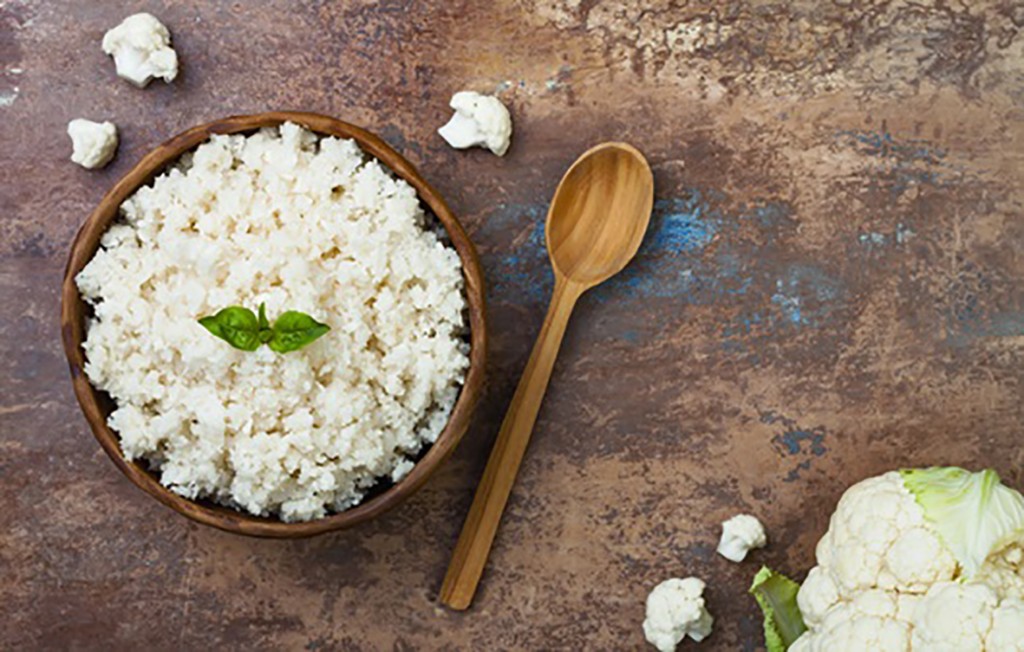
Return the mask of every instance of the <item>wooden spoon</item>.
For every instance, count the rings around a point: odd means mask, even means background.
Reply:
[[[556,282],[547,315],[500,430],[461,533],[441,589],[441,602],[454,609],[463,610],[469,607],[476,590],[548,384],[570,314],[582,293],[615,275],[635,256],[647,228],[653,203],[653,176],[641,152],[624,143],[604,143],[585,152],[569,169],[558,186],[547,216],[546,240]]]

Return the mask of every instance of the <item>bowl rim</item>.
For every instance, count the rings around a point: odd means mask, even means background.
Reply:
[[[115,465],[138,487],[165,505],[196,522],[238,534],[261,537],[288,538],[304,537],[346,528],[378,516],[413,494],[452,452],[465,433],[482,392],[487,345],[484,278],[478,255],[466,232],[438,192],[406,160],[379,137],[362,128],[328,116],[308,112],[276,111],[233,116],[204,123],[182,132],[150,151],[106,193],[80,228],[72,244],[63,277],[61,297],[61,334],[76,397],[94,436]],[[258,517],[226,507],[189,500],[165,488],[145,466],[124,459],[116,436],[108,426],[100,392],[93,387],[84,373],[85,355],[82,348],[86,308],[73,278],[93,258],[102,235],[118,216],[120,204],[139,188],[152,181],[167,165],[216,134],[236,134],[275,126],[292,121],[320,135],[354,139],[363,151],[377,159],[382,165],[414,187],[421,202],[439,219],[462,262],[469,319],[470,361],[464,383],[443,431],[404,478],[370,499],[347,510],[317,520],[289,523],[272,518]]]

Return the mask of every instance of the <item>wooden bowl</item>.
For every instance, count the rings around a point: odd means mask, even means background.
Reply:
[[[477,254],[465,232],[440,195],[420,176],[413,166],[378,137],[356,126],[322,115],[294,112],[273,112],[231,117],[197,126],[165,142],[143,158],[106,195],[81,227],[72,245],[63,281],[61,320],[63,341],[77,398],[96,439],[116,465],[131,481],[162,503],[197,522],[244,535],[287,538],[302,537],[349,527],[383,513],[415,492],[452,451],[466,431],[482,390],[486,350],[486,333],[483,277]],[[117,437],[105,423],[114,405],[110,396],[93,388],[84,373],[85,358],[82,347],[85,323],[89,310],[80,296],[74,278],[96,253],[102,234],[118,216],[119,205],[140,187],[148,183],[169,164],[213,135],[251,132],[263,127],[278,126],[287,120],[302,125],[319,134],[353,139],[365,151],[415,188],[422,202],[444,226],[463,264],[470,331],[470,363],[464,384],[444,431],[401,481],[372,495],[354,508],[313,521],[286,523],[276,519],[257,517],[205,501],[191,501],[170,491],[143,465],[125,460]]]

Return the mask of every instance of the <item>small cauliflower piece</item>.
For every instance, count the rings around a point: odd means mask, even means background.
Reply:
[[[149,13],[138,13],[125,18],[119,25],[106,32],[102,41],[103,51],[114,58],[118,76],[141,88],[145,88],[153,78],[160,78],[169,83],[177,76],[178,68],[177,54],[171,46],[170,32],[159,20]]]
[[[503,103],[495,97],[468,91],[457,92],[451,99],[450,106],[455,112],[449,121],[437,131],[449,145],[457,149],[464,149],[472,147],[485,147],[498,156],[503,156],[509,147],[512,131],[512,125],[510,113]]]
[[[645,638],[661,652],[673,652],[686,635],[698,643],[711,634],[713,622],[713,618],[706,609],[702,594],[706,584],[698,578],[690,577],[685,579],[673,578],[662,582],[653,589],[646,600],[646,617],[643,623]]]
[[[729,560],[737,563],[743,561],[751,549],[764,547],[767,543],[767,537],[763,526],[757,518],[748,514],[739,514],[722,523],[722,533],[717,551],[721,555]]]
[[[74,119],[68,123],[67,132],[72,141],[73,151],[71,157],[72,161],[87,169],[99,168],[107,164],[113,157],[118,144],[117,127],[109,121],[100,123],[84,119]]]

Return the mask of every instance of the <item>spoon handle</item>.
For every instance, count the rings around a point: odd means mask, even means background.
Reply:
[[[451,559],[440,593],[440,602],[456,610],[466,610],[472,601],[521,462],[525,453],[552,371],[569,318],[577,300],[586,287],[557,276],[555,287],[545,320],[504,419]]]

